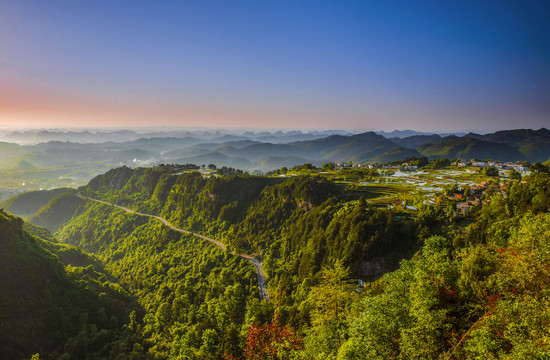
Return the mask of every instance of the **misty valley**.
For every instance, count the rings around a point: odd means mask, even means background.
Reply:
[[[211,164],[222,167],[238,169],[251,174],[261,174],[285,167],[289,168],[306,163],[318,166],[331,162],[337,163],[380,164],[412,157],[459,159],[463,161],[491,159],[510,162],[527,161],[533,163],[546,161],[550,152],[550,131],[544,128],[537,130],[520,130],[500,131],[483,135],[472,133],[429,134],[424,132],[406,131],[353,133],[340,130],[282,131],[219,129],[133,131],[129,130],[93,130],[79,131],[57,130],[27,130],[3,131],[0,135],[0,199],[5,199],[22,191],[84,186],[92,178],[117,166],[153,166],[163,164],[194,164],[204,168]]]

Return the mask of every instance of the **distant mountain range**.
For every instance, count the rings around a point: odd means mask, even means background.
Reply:
[[[141,132],[130,130],[118,130],[114,131],[104,130],[94,130],[68,131],[53,129],[55,130],[34,130],[14,131],[1,134],[0,141],[13,142],[25,145],[31,145],[46,142],[54,141],[84,143],[125,142],[129,142],[140,139],[161,138],[187,138],[194,137],[202,142],[207,141],[220,143],[223,142],[253,139],[263,142],[284,143],[288,142],[310,140],[324,137],[335,134],[342,135],[350,135],[350,132],[342,130],[327,130],[301,131],[297,130],[281,131],[241,131],[235,130],[229,131],[222,129],[213,131],[211,130],[169,130]]]
[[[412,157],[445,158],[466,160],[475,159],[489,159],[507,161],[546,161],[550,156],[550,133],[547,129],[533,130],[519,129],[483,135],[469,133],[461,137],[455,135],[443,136],[437,134],[423,135],[414,135],[402,138],[387,138],[372,131],[354,135],[333,135],[318,139],[281,144],[267,143],[249,140],[236,143],[208,144],[199,144],[184,150],[178,150],[177,162],[185,161],[202,163],[211,163],[248,169],[268,170],[272,167],[288,166],[288,163],[301,163],[305,161],[319,164],[331,161],[337,162],[382,163]],[[167,153],[168,159],[175,154]]]
[[[376,131],[376,133],[383,136],[387,138],[403,138],[415,136],[428,135],[432,135],[435,133],[427,132],[420,132],[412,130],[395,130],[390,132],[380,131]],[[467,133],[461,132],[458,132],[454,133],[439,133],[439,136],[443,137],[452,135],[457,136],[462,136],[466,134]]]
[[[329,162],[382,163],[412,157],[445,158],[466,160],[475,159],[489,159],[507,161],[517,161],[544,162],[550,158],[550,130],[543,128],[538,130],[524,129],[500,131],[488,134],[469,133],[461,135],[427,134],[410,131],[396,131],[383,135],[372,132],[351,134],[340,131],[314,132],[289,131],[228,133],[221,131],[211,131],[159,133],[147,133],[154,136],[137,138],[125,141],[116,141],[112,138],[135,137],[141,135],[132,131],[120,131],[107,133],[77,132],[56,132],[75,138],[89,139],[93,136],[103,136],[104,142],[68,142],[57,139],[32,145],[19,145],[14,143],[0,142],[0,167],[22,182],[26,180],[21,174],[32,175],[33,179],[46,177],[88,179],[111,168],[123,165],[132,166],[148,166],[164,163],[189,163],[232,167],[250,171],[268,171],[285,166],[290,167],[308,162],[317,165]],[[55,131],[32,133],[39,138],[54,136]],[[20,132],[12,135],[17,139],[24,134],[31,137],[31,133]],[[8,134],[5,139],[14,140]]]

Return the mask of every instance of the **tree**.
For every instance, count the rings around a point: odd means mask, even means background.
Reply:
[[[550,334],[547,327],[550,322],[550,270],[550,215],[546,214],[534,216],[528,212],[522,219],[519,227],[512,229],[508,248],[497,248],[499,269],[490,276],[488,283],[492,285],[486,290],[488,294],[484,299],[484,307],[489,310],[482,323],[472,329],[464,344],[464,357],[475,358],[529,359],[547,358],[550,354]]]
[[[247,339],[245,343],[244,356],[244,360],[275,360],[279,359],[283,360],[299,358],[301,352],[304,348],[304,342],[295,334],[293,329],[289,326],[282,326],[280,322],[280,317],[278,312],[274,317],[271,323],[266,323],[260,327],[251,324],[248,329]],[[231,355],[225,355],[226,360],[238,359]]]
[[[530,169],[531,171],[537,174],[541,174],[542,173],[546,174],[550,173],[550,170],[548,166],[546,166],[539,162],[538,162],[534,164],[530,167]]]
[[[510,179],[515,180],[521,180],[522,178],[521,174],[515,170],[513,168],[509,173],[509,175]]]
[[[445,159],[438,159],[434,161],[433,166],[434,169],[440,169],[445,168],[451,165],[451,163],[449,159],[443,158]]]
[[[330,162],[322,165],[322,170],[326,171],[330,171],[335,169],[335,166],[333,162]]]
[[[494,177],[495,177],[499,176],[499,172],[497,168],[493,167],[484,167],[482,171],[483,174],[487,176]]]
[[[200,348],[201,357],[207,359],[212,359],[216,358],[216,353],[218,349],[219,337],[215,329],[207,329],[203,332],[201,340],[202,344]]]
[[[350,273],[350,269],[344,267],[341,261],[337,261],[333,266],[325,267],[322,271],[322,277],[321,284],[312,288],[307,300],[312,308],[311,315],[311,319],[312,327],[306,340],[308,352],[317,358],[324,357],[326,358],[335,356],[337,350],[345,340],[347,335],[347,331],[346,316],[348,312],[348,306],[352,299],[354,293],[352,288],[347,281]]]
[[[413,261],[403,261],[399,270],[384,276],[381,282],[383,289],[371,292],[354,304],[354,316],[349,317],[350,337],[339,351],[338,359],[353,359],[357,358],[374,359],[391,359],[395,358],[414,359],[437,359],[447,344],[445,336],[448,332],[448,311],[445,307],[445,302],[454,299],[456,295],[453,285],[455,265],[449,255],[451,242],[440,236],[432,236],[425,240],[425,245]]]

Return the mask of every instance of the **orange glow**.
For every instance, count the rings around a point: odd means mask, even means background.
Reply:
[[[319,111],[293,108],[279,109],[254,106],[246,107],[210,104],[164,102],[143,100],[133,100],[117,98],[85,97],[66,93],[27,87],[4,83],[0,88],[0,126],[29,127],[125,127],[148,126],[191,126],[244,127],[266,127],[273,123],[273,127],[290,128],[302,128],[314,126],[320,128],[334,127],[334,121],[338,114]],[[354,116],[348,114],[344,115],[348,120]]]

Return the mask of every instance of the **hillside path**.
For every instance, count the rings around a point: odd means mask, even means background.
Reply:
[[[219,241],[193,232],[175,227],[165,219],[159,216],[137,212],[128,208],[107,202],[101,200],[83,196],[76,192],[76,196],[82,199],[93,201],[118,208],[128,213],[154,218],[160,221],[168,227],[176,231],[203,239],[213,243],[219,247],[224,251],[226,251],[225,245]],[[265,282],[265,277],[262,265],[258,259],[246,254],[236,254],[232,251],[231,254],[241,257],[249,261],[254,265],[256,272],[259,286],[260,298],[262,300],[269,298]]]

